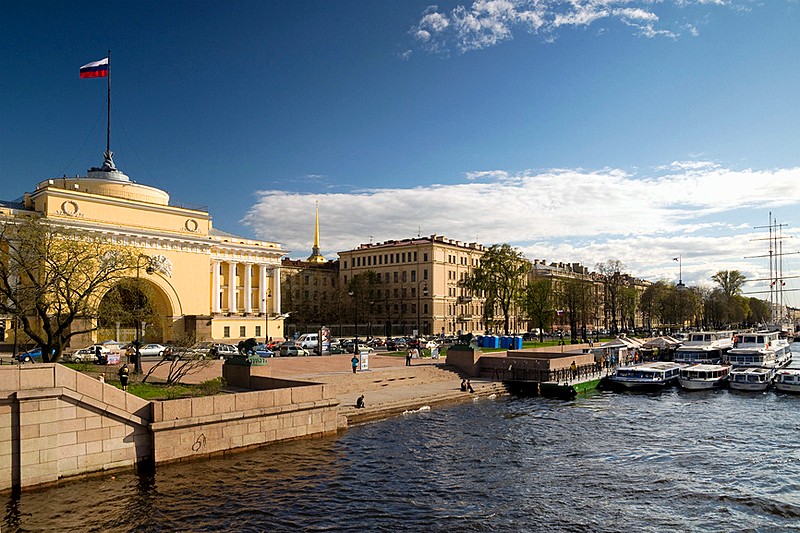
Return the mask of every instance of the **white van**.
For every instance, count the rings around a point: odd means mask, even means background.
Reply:
[[[318,333],[307,333],[302,335],[297,339],[296,344],[307,350],[315,350],[318,345]]]

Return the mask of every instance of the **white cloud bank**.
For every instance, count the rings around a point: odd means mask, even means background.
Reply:
[[[571,27],[587,27],[597,24],[615,21],[633,29],[634,34],[650,38],[659,37],[676,38],[683,34],[697,35],[697,27],[682,20],[663,20],[656,11],[666,11],[693,6],[720,6],[743,7],[743,0],[523,0],[474,0],[470,6],[458,5],[448,13],[440,12],[437,6],[430,6],[423,12],[419,21],[409,32],[418,47],[425,51],[435,53],[447,53],[453,49],[461,53],[493,46],[513,38],[514,32],[518,31],[542,35],[548,41],[555,39],[559,29]],[[403,56],[408,58],[409,51]]]
[[[515,173],[499,170],[468,172],[461,183],[400,189],[373,189],[342,193],[316,194],[268,190],[256,192],[258,198],[242,222],[260,238],[280,241],[295,259],[309,256],[313,240],[315,200],[320,202],[321,248],[326,257],[336,259],[336,253],[365,243],[437,234],[466,242],[489,244],[508,242],[521,248],[530,259],[582,263],[590,267],[608,259],[620,259],[634,275],[654,280],[677,278],[677,268],[670,258],[683,255],[683,281],[703,282],[718,270],[738,268],[753,277],[766,277],[767,260],[746,261],[742,258],[766,253],[766,242],[753,240],[766,234],[752,227],[767,225],[770,210],[780,222],[787,223],[786,235],[795,234],[794,245],[800,247],[800,167],[768,170],[727,168],[715,163],[703,161],[677,161],[644,175],[611,168],[598,170],[560,169]]]

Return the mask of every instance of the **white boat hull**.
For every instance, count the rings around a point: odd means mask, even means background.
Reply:
[[[778,382],[774,383],[776,390],[783,392],[800,393],[800,384],[777,383]]]
[[[758,382],[754,383],[746,382],[741,382],[729,381],[729,387],[734,390],[751,391],[765,391],[770,387],[770,382]]]
[[[723,379],[705,380],[686,379],[680,378],[679,383],[682,388],[688,390],[707,390],[721,388],[725,386],[727,382],[727,377]]]

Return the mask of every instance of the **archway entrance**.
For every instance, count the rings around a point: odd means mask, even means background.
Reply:
[[[153,342],[161,343],[172,338],[171,328],[173,315],[173,310],[168,298],[161,288],[149,280],[141,278],[128,278],[120,282],[108,291],[102,298],[99,307],[98,340],[110,339],[125,343],[136,340],[138,327],[140,341],[144,343]]]

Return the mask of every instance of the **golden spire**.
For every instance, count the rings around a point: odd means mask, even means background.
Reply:
[[[316,209],[315,232],[314,239],[314,243],[312,249],[312,253],[307,260],[308,262],[317,263],[327,263],[326,259],[320,254],[319,247],[319,203],[317,200],[315,203]]]

